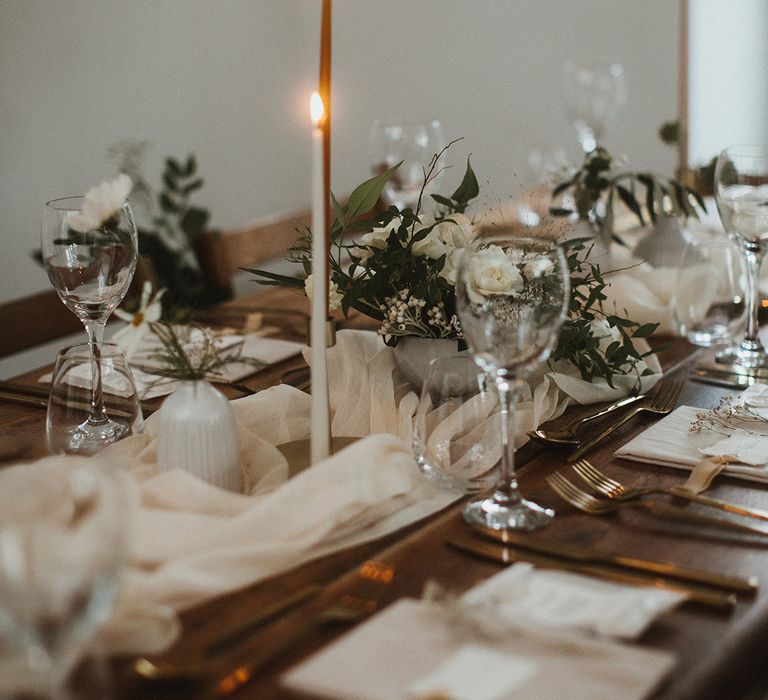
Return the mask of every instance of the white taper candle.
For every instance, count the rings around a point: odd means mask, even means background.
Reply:
[[[330,455],[330,417],[327,372],[326,323],[328,316],[328,258],[329,250],[325,220],[325,202],[323,152],[323,135],[322,122],[324,115],[323,102],[318,93],[313,93],[310,104],[313,125],[312,140],[312,269],[313,280],[312,289],[312,310],[310,335],[311,359],[311,463],[316,463]]]

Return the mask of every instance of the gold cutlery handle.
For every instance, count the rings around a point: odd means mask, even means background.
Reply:
[[[490,539],[499,541],[509,546],[530,550],[537,553],[584,563],[609,564],[652,574],[669,577],[740,593],[754,594],[760,583],[755,575],[745,578],[695,569],[691,569],[672,563],[659,562],[620,554],[602,554],[589,549],[568,544],[547,542],[508,530],[496,530],[483,526],[471,525],[473,530]]]
[[[685,593],[691,601],[720,610],[731,610],[737,602],[735,594],[708,588],[694,583],[668,580],[651,573],[624,571],[594,564],[574,562],[531,552],[522,552],[506,546],[478,540],[462,536],[448,540],[448,544],[453,548],[507,565],[520,561],[528,562],[538,567],[567,571],[620,583],[643,586],[650,586],[659,589]]]
[[[660,489],[661,492],[696,503],[728,512],[738,515],[768,521],[768,511],[753,508],[749,508],[703,495],[693,493],[680,486],[672,487],[664,489]]]
[[[633,500],[631,501],[623,501],[621,505],[639,507],[653,513],[693,523],[718,527],[756,536],[768,537],[768,531],[715,516],[672,505],[651,500]]]
[[[635,403],[646,397],[642,395],[627,397],[614,402],[595,412],[579,417],[567,425],[563,430],[572,432],[592,421],[609,414],[618,409]]]
[[[630,411],[596,435],[582,443],[576,450],[567,457],[567,462],[573,462],[578,460],[586,453],[609,436],[616,430],[642,411],[645,407],[639,406]]]

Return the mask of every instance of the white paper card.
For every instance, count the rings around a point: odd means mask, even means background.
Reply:
[[[538,668],[537,664],[524,658],[514,657],[486,645],[474,644],[467,644],[440,664],[435,670],[416,680],[406,688],[406,692],[414,699],[432,696],[445,696],[455,700],[500,700],[507,697],[535,674]]]

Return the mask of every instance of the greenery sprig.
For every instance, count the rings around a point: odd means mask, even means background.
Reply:
[[[697,207],[706,212],[706,206],[700,194],[694,189],[674,179],[647,172],[614,171],[614,159],[605,148],[599,146],[586,155],[580,168],[554,188],[552,195],[553,205],[549,208],[552,216],[569,217],[576,213],[579,219],[590,223],[607,243],[614,237],[614,205],[620,201],[636,216],[642,226],[647,224],[646,217],[654,224],[660,216],[698,217]],[[573,200],[573,208],[558,203],[565,193],[570,193]]]
[[[161,344],[163,349],[149,355],[151,359],[160,363],[161,367],[152,370],[153,374],[178,380],[224,379],[222,370],[233,364],[247,364],[253,366],[256,370],[265,367],[264,363],[254,358],[247,357],[242,354],[244,340],[222,349],[220,337],[213,334],[210,330],[192,326],[175,327],[165,323],[153,323],[149,325]]]

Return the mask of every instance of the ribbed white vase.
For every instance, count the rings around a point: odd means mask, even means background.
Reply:
[[[159,471],[183,469],[216,486],[236,492],[241,492],[240,461],[235,422],[227,399],[205,380],[183,382],[163,403],[158,413],[157,456]]]

